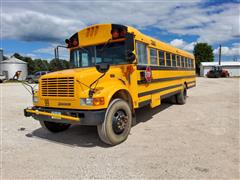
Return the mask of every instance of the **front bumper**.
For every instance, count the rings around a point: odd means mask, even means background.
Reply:
[[[32,117],[37,120],[41,121],[45,121],[56,122],[72,124],[89,125],[98,125],[102,123],[103,123],[105,115],[106,110],[93,110],[89,111],[85,110],[77,110],[63,109],[49,108],[37,107],[33,107],[24,109],[24,115],[27,117]],[[56,114],[52,112],[57,112],[61,114]]]

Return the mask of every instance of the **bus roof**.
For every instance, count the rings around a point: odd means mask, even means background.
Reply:
[[[194,58],[193,54],[190,53],[181,49],[175,47],[169,44],[154,38],[144,34],[140,32],[140,31],[133,27],[129,26],[126,27],[128,27],[128,31],[133,33],[140,38],[140,41],[145,42],[147,42],[151,47],[159,49],[157,48],[160,48],[162,50],[175,53],[177,54],[181,54],[181,55],[189,57]],[[155,46],[151,46],[152,41],[154,41],[156,45]]]
[[[131,26],[121,25],[127,27],[129,33],[133,33],[135,35],[135,39],[139,41],[142,41],[143,43],[147,43],[150,47],[162,50],[173,53],[182,55],[183,56],[190,58],[194,58],[193,54],[192,54],[188,52],[170,45],[170,44],[164,42],[149,36],[142,33],[138,30],[135,28]],[[84,31],[87,29],[92,28],[98,26],[110,26],[113,24],[109,24],[105,23],[107,24],[95,24],[87,27],[79,31],[79,32]]]

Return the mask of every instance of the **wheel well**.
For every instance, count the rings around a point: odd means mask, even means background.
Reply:
[[[133,114],[135,113],[134,111],[133,102],[131,96],[127,90],[118,90],[117,93],[116,91],[112,97],[110,102],[115,99],[120,98],[126,101],[129,105]]]

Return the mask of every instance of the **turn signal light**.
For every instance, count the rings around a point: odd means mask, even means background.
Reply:
[[[93,105],[97,105],[96,106],[100,105],[104,105],[104,97],[96,97],[98,98],[93,98]]]
[[[77,47],[79,44],[78,37],[78,33],[75,33],[73,36],[68,39],[65,40],[66,45],[67,43],[67,48]]]
[[[78,45],[78,41],[75,39],[74,39],[72,45],[73,43],[74,48],[75,47]]]
[[[122,29],[121,34],[120,32],[121,37],[125,37],[127,33],[126,29]]]
[[[127,29],[125,27],[119,26],[115,26],[111,31],[112,37],[113,39],[122,38],[126,37],[127,33]]]

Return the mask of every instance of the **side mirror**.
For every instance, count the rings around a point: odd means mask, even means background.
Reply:
[[[109,70],[110,66],[108,63],[99,63],[101,64],[96,64],[96,67],[97,71],[101,73],[105,73]]]
[[[133,62],[136,58],[136,55],[132,52],[128,52],[127,55],[127,59],[129,62]]]

